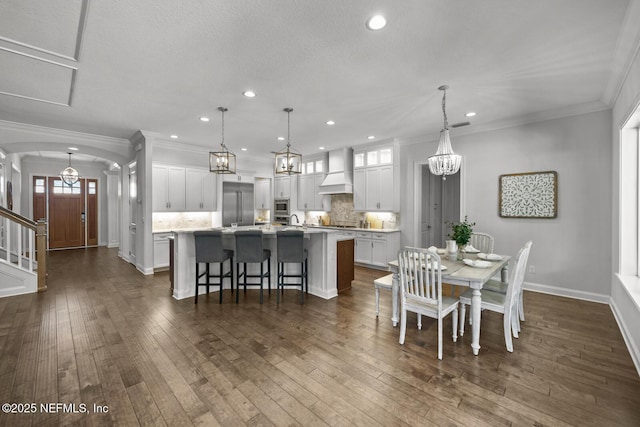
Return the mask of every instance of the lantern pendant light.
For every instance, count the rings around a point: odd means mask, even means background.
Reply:
[[[291,148],[290,139],[290,114],[294,109],[287,107],[283,111],[287,112],[288,121],[287,140],[287,146],[275,154],[275,173],[278,175],[287,175],[300,174],[302,165],[302,155]]]
[[[69,152],[69,163],[68,167],[63,170],[60,174],[62,181],[66,184],[71,187],[72,186],[79,181],[80,177],[78,171],[71,166],[71,157],[72,153]]]
[[[218,174],[236,174],[236,155],[227,149],[224,142],[224,113],[229,110],[224,107],[218,107],[218,111],[222,112],[222,121],[221,130],[222,136],[221,143],[221,147],[219,151],[209,152],[209,171]]]
[[[430,172],[435,175],[442,175],[445,181],[447,175],[452,175],[458,172],[461,164],[462,156],[454,153],[451,144],[449,132],[449,127],[446,112],[446,91],[450,86],[444,85],[437,88],[444,92],[442,100],[442,108],[444,120],[444,124],[443,128],[440,132],[440,137],[437,152],[432,156],[428,158]]]

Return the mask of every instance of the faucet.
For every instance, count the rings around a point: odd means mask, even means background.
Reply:
[[[292,218],[294,217],[296,218],[296,222],[297,224],[299,223],[299,219],[297,215],[298,214],[292,214],[289,219],[289,225],[293,225],[292,222]]]

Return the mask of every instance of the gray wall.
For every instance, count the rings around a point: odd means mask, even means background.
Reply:
[[[561,288],[571,290],[570,295],[598,299],[610,295],[610,275],[608,267],[611,261],[609,246],[611,239],[611,110],[460,136],[452,131],[452,144],[455,151],[464,156],[463,192],[464,196],[462,217],[466,213],[471,221],[477,222],[476,230],[490,233],[495,237],[495,252],[514,255],[527,240],[534,240],[528,264],[536,267],[536,274],[527,273],[525,280],[533,287],[554,292]],[[498,216],[498,178],[500,174],[542,171],[558,171],[558,217],[554,219],[505,219]],[[413,244],[414,204],[414,164],[416,160],[423,161],[436,151],[437,141],[401,146],[401,172],[402,203],[403,244]]]
[[[32,204],[32,193],[31,184],[33,176],[41,175],[48,176],[58,176],[61,170],[68,166],[68,161],[64,160],[50,159],[45,159],[27,156],[22,159],[22,192],[21,196],[22,210],[22,215],[32,218],[33,209]],[[107,212],[107,195],[106,176],[103,171],[108,170],[106,165],[100,163],[72,161],[73,167],[77,169],[82,178],[93,178],[98,179],[98,219],[99,227],[98,244],[102,246],[107,244],[108,229]]]

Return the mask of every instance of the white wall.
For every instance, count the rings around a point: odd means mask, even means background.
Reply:
[[[22,214],[29,218],[33,218],[32,193],[32,182],[33,176],[43,175],[44,176],[58,176],[61,170],[68,166],[68,161],[48,158],[46,159],[27,156],[22,159],[22,187],[21,202],[23,207]],[[81,178],[90,178],[98,180],[98,244],[102,246],[107,245],[108,228],[107,213],[108,204],[106,178],[104,171],[108,171],[107,165],[93,162],[81,162],[72,160],[72,164],[79,172]]]
[[[611,239],[611,118],[608,110],[599,112],[467,135],[457,136],[452,131],[452,144],[455,151],[464,157],[463,183],[465,198],[463,205],[470,220],[477,223],[475,230],[490,233],[495,237],[495,252],[513,255],[529,239],[534,241],[528,264],[536,267],[536,274],[527,273],[525,279],[530,285],[539,284],[538,289],[594,300],[607,300],[611,292],[608,268],[610,257],[608,243]],[[498,177],[502,174],[537,171],[558,171],[558,217],[554,219],[505,219],[498,216]],[[413,172],[416,159],[423,161],[436,151],[437,141],[401,146],[401,188],[407,189],[402,194],[402,244],[413,244],[414,203],[413,190]]]

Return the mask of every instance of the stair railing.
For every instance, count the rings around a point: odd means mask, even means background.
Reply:
[[[16,213],[10,210],[0,206],[0,248],[4,251],[0,260],[15,265],[19,268],[33,273],[35,268],[37,268],[37,274],[38,292],[47,290],[47,268],[46,264],[47,254],[47,222],[43,219],[38,220],[37,222]],[[11,240],[15,238],[15,243]]]

